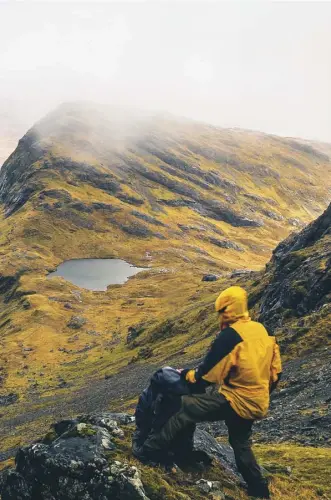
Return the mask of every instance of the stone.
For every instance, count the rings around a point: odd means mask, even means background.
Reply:
[[[0,395],[0,406],[8,406],[13,404],[17,402],[19,398],[17,394],[13,393],[9,393],[8,395]]]
[[[273,474],[280,474],[291,475],[292,471],[292,468],[288,466],[284,466],[280,464],[274,463],[264,463],[263,466],[266,471]]]
[[[111,213],[115,213],[121,211],[121,207],[117,207],[111,204],[99,202],[93,202],[92,205],[93,209],[98,210],[100,210]]]
[[[222,491],[221,489],[222,485],[219,481],[211,481],[203,479],[201,479],[196,482],[197,487],[200,491],[208,495],[208,498],[225,500],[225,495]]]
[[[209,481],[202,479],[199,480],[195,483],[202,492],[207,494],[212,491],[212,481]]]
[[[207,282],[217,281],[218,277],[217,275],[211,274],[207,274],[202,277],[202,281]]]
[[[228,249],[232,249],[236,251],[242,252],[244,251],[243,247],[242,247],[234,242],[224,239],[221,240],[217,238],[211,237],[207,238],[202,238],[207,241],[218,247]]]
[[[140,324],[136,326],[130,326],[128,329],[127,339],[126,340],[127,344],[129,344],[135,340],[144,330],[144,328],[142,324]]]
[[[74,202],[70,204],[70,207],[80,212],[90,213],[94,210],[89,206],[87,205],[82,202],[78,201],[74,201]]]
[[[107,453],[115,448],[114,438],[120,438],[124,435],[123,430],[119,428],[117,422],[109,417],[116,414],[107,413],[83,418],[85,422],[79,419],[63,421],[55,424],[44,440],[20,449],[16,456],[16,468],[6,471],[0,475],[0,493],[2,500],[34,500],[38,498],[53,500],[61,499],[72,500],[99,500],[103,499],[124,500],[147,500],[139,469],[122,460],[107,458]],[[118,414],[119,418],[125,419]]]
[[[86,323],[87,322],[85,318],[81,316],[72,316],[70,320],[67,325],[70,328],[75,329],[79,329],[83,327]]]

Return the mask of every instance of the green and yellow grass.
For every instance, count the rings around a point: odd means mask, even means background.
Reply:
[[[54,211],[47,211],[40,206],[39,192],[34,193],[21,209],[9,217],[0,216],[0,277],[16,277],[16,291],[10,290],[0,297],[0,374],[3,378],[1,394],[18,393],[21,404],[5,408],[5,418],[15,417],[21,406],[42,395],[44,402],[34,404],[47,405],[47,398],[68,396],[87,384],[119,371],[139,355],[140,349],[149,346],[153,350],[152,363],[160,364],[183,351],[186,359],[196,359],[205,351],[218,327],[212,305],[219,291],[236,281],[229,277],[233,269],[261,270],[270,257],[273,248],[295,228],[288,219],[297,219],[304,223],[309,222],[325,208],[331,182],[329,161],[291,147],[289,140],[245,131],[228,131],[202,125],[165,119],[153,123],[147,130],[144,141],[191,164],[198,164],[203,173],[219,172],[223,180],[237,185],[232,202],[225,202],[228,191],[214,186],[209,192],[193,182],[163,171],[158,157],[123,141],[119,152],[131,161],[137,161],[154,173],[163,174],[170,180],[180,182],[195,191],[199,196],[218,201],[248,218],[258,218],[265,223],[260,227],[235,227],[222,221],[207,218],[187,207],[170,207],[159,204],[158,200],[184,198],[159,183],[144,179],[118,165],[118,151],[110,151],[108,131],[95,125],[89,130],[84,125],[84,112],[66,136],[57,137],[56,133],[40,138],[49,148],[44,160],[68,157],[76,161],[86,161],[100,172],[107,172],[107,165],[117,178],[122,178],[122,192],[128,195],[144,199],[144,204],[137,208],[86,182],[76,182],[74,173],[42,168],[42,159],[26,167],[46,189],[66,190],[74,200],[88,205],[96,201],[110,204],[122,210],[114,215],[117,224],[111,224],[110,215],[95,211],[91,214],[78,214],[94,223],[94,229],[84,229],[68,219],[58,217]],[[110,286],[106,292],[91,292],[77,287],[61,278],[47,279],[47,273],[64,260],[89,257],[100,258],[122,258],[136,265],[150,267],[121,286]],[[120,230],[118,224],[135,221],[130,211],[135,210],[157,218],[168,227],[147,226],[153,231],[162,233],[166,239],[132,237]],[[48,417],[24,425],[3,437],[3,450],[27,443],[37,435],[41,435],[50,422]],[[316,498],[315,493],[289,478],[275,478],[273,485],[276,499],[286,498],[286,488],[298,498]],[[217,247],[201,236],[230,240],[243,247],[244,252]],[[262,279],[249,277],[240,281],[255,294],[259,294],[266,282]],[[131,347],[126,344],[127,327],[143,325],[143,332]],[[79,331],[66,327],[72,315],[83,316],[87,322]],[[202,274],[209,272],[222,275],[217,283],[201,283]],[[180,231],[178,223],[190,226],[205,226],[205,230]],[[290,355],[296,355],[305,349],[304,342],[311,342],[307,335]],[[270,209],[283,220],[275,220],[264,215]],[[66,389],[58,389],[60,377],[69,383]],[[138,359],[137,363],[150,363],[151,360]],[[79,353],[87,344],[93,348]],[[271,173],[263,175],[264,165]],[[71,310],[65,308],[64,303],[71,303]],[[23,187],[17,179],[17,191]],[[152,259],[146,259],[146,252],[150,252]],[[235,158],[235,165],[226,160]],[[52,204],[57,200],[46,198]]]

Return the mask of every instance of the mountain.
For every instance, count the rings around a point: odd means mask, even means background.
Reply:
[[[72,350],[69,357],[88,365],[92,359],[93,372],[99,357],[103,356],[105,367],[114,362],[117,351],[123,363],[128,356],[121,341],[129,326],[169,315],[194,293],[203,273],[224,274],[234,269],[260,269],[277,243],[291,232],[311,220],[325,208],[331,190],[330,161],[326,154],[294,140],[245,131],[221,129],[164,115],[151,116],[84,103],[64,104],[48,115],[27,132],[0,171],[0,199],[3,209],[0,240],[1,288],[5,293],[0,322],[3,335],[3,354],[9,362],[3,376],[8,388],[25,390],[37,383],[42,387],[57,386],[48,379],[64,360],[58,349]],[[106,294],[93,294],[61,280],[45,280],[46,274],[64,260],[81,257],[120,257],[134,264],[152,267],[152,272],[139,274],[120,290],[111,286]],[[87,323],[71,348],[72,331],[68,326],[72,315],[83,315]],[[104,353],[105,342],[114,342],[114,351]],[[100,339],[91,338],[87,331],[100,332]],[[93,354],[88,351],[83,357],[81,350],[92,344]],[[72,368],[68,376],[75,378]],[[44,372],[42,380],[36,375]]]
[[[259,440],[292,441],[318,445],[320,429],[324,440],[330,439],[327,389],[329,350],[328,346],[330,274],[330,208],[321,216],[329,201],[331,184],[331,164],[327,148],[293,139],[246,131],[222,129],[166,115],[153,116],[83,103],[64,104],[48,115],[27,132],[0,170],[0,200],[2,211],[0,222],[0,401],[3,444],[1,459],[12,456],[17,446],[41,436],[53,419],[87,411],[132,410],[138,394],[155,368],[165,363],[179,366],[196,362],[208,346],[217,328],[212,305],[219,290],[234,282],[249,289],[254,316],[261,317],[278,336],[288,362],[281,391],[275,395],[272,420],[260,423]],[[117,257],[147,269],[121,286],[109,286],[106,292],[93,292],[76,286],[61,278],[45,279],[64,259]],[[202,282],[203,274],[214,274],[218,281]]]

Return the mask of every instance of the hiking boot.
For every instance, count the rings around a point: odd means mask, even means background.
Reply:
[[[141,447],[133,447],[132,449],[132,453],[134,457],[144,464],[149,463],[149,459],[148,458],[143,452],[143,448]]]
[[[249,499],[252,500],[258,499],[261,500],[269,500],[271,499],[270,495],[266,497],[267,496],[251,496],[250,494]]]
[[[160,464],[163,469],[164,469],[166,473],[173,475],[177,474],[180,470],[178,466],[174,462],[170,462],[166,464]]]
[[[198,466],[202,468],[210,466],[212,462],[212,458],[206,453],[202,451],[198,450],[199,451],[191,451],[187,453],[175,453],[176,460],[180,465],[187,466],[191,466],[195,467]]]

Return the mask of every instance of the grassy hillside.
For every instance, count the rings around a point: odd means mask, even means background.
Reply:
[[[0,197],[2,212],[0,219],[0,396],[15,395],[16,403],[0,409],[4,430],[3,451],[26,442],[42,432],[56,413],[66,414],[62,404],[86,388],[89,398],[95,385],[123,370],[126,378],[134,367],[167,364],[185,364],[200,357],[217,331],[212,305],[220,289],[237,282],[250,289],[253,314],[259,316],[261,308],[267,322],[269,305],[274,308],[273,297],[279,294],[293,303],[273,309],[271,325],[280,336],[287,358],[293,359],[323,348],[329,323],[329,313],[322,298],[311,306],[297,309],[315,282],[309,278],[321,272],[329,273],[329,236],[319,236],[313,243],[294,250],[281,244],[264,274],[263,268],[278,242],[320,215],[327,205],[331,184],[331,166],[326,147],[320,148],[296,140],[239,130],[226,130],[166,116],[148,117],[103,109],[83,103],[62,106],[46,117],[25,135],[0,172]],[[106,292],[93,292],[79,288],[61,278],[46,279],[47,274],[64,260],[81,257],[117,257],[147,268],[122,286],[110,286]],[[112,400],[112,407],[133,406],[138,389]],[[86,323],[76,331],[68,326],[73,315],[83,317]],[[219,275],[218,281],[210,283],[200,281],[205,272]],[[126,342],[129,327],[134,327],[139,335],[132,341]],[[313,402],[300,408],[308,420]],[[316,358],[305,361],[313,373]],[[285,280],[289,286],[282,291],[276,287]],[[232,273],[237,269],[256,271],[252,273]],[[321,395],[317,411],[325,407]],[[142,385],[149,372],[141,371]],[[261,441],[269,430],[261,428]],[[294,383],[290,375],[283,385]],[[31,414],[30,421],[20,416]]]
[[[25,135],[1,170],[0,189],[3,211],[0,227],[1,288],[4,293],[0,323],[3,361],[3,386],[5,390],[27,394],[32,390],[46,390],[57,385],[57,376],[75,377],[88,372],[102,374],[112,363],[112,371],[138,353],[129,351],[124,342],[128,327],[142,323],[163,321],[191,300],[194,315],[195,300],[206,287],[200,283],[202,274],[209,271],[227,277],[232,268],[260,269],[267,260],[276,243],[305,222],[309,221],[324,208],[330,187],[330,162],[326,154],[293,140],[238,130],[226,130],[168,117],[133,116],[113,110],[104,110],[88,104],[64,105],[41,121]],[[63,260],[78,257],[122,257],[132,263],[151,267],[153,271],[137,276],[122,288],[110,287],[107,293],[90,293],[60,279],[45,280],[47,273]],[[83,315],[87,322],[77,335],[67,326],[72,315]]]

